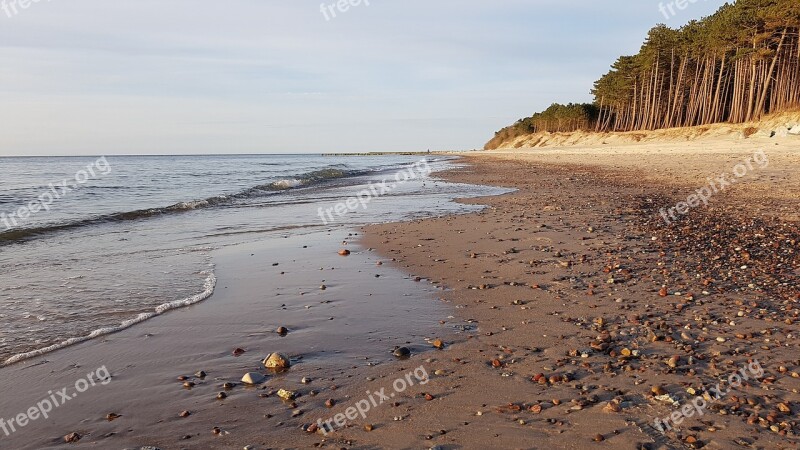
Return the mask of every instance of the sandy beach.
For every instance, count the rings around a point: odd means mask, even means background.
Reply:
[[[800,352],[796,338],[800,233],[796,221],[798,144],[783,140],[762,169],[758,166],[738,183],[667,225],[658,210],[685,199],[710,177],[728,170],[755,151],[752,146],[689,151],[681,148],[554,149],[486,152],[464,158],[464,167],[436,175],[448,181],[515,188],[512,194],[468,200],[488,207],[477,213],[366,227],[356,235],[320,234],[251,247],[233,247],[217,254],[219,286],[210,300],[95,341],[80,344],[2,371],[3,383],[17,391],[9,410],[25,411],[30,401],[77,380],[104,365],[112,381],[96,384],[57,409],[48,421],[39,421],[6,438],[14,448],[247,448],[648,448],[796,448]],[[329,332],[361,337],[341,348],[320,342],[291,325],[312,313]],[[282,373],[269,373],[259,361],[272,351],[286,352],[294,366]],[[252,314],[264,287],[286,295],[286,305]],[[267,375],[265,383],[248,388],[239,381],[246,371]],[[397,345],[409,348],[411,358],[399,360],[389,352]],[[63,442],[71,432],[82,437],[72,445]],[[281,399],[280,388],[295,394],[292,400]],[[291,330],[284,338],[274,332],[281,325]],[[343,247],[353,252],[345,258],[337,254]],[[355,322],[337,317],[373,317]]]

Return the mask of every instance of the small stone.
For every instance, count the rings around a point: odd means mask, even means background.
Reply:
[[[286,355],[279,353],[272,353],[262,361],[266,368],[275,369],[286,369],[290,368],[291,364],[289,359]]]
[[[296,393],[292,391],[289,391],[284,389],[280,389],[277,393],[278,397],[279,397],[284,400],[289,401],[294,400],[296,397]]]
[[[307,384],[311,383],[312,380],[311,379],[307,377],[303,377],[301,380],[302,385],[303,384]]]
[[[281,336],[285,336],[287,335],[289,331],[286,327],[282,326],[280,326],[275,332]]]
[[[265,375],[255,372],[247,372],[243,377],[241,381],[246,384],[251,385],[255,385],[263,383],[266,379]]]
[[[348,256],[352,253],[350,251],[346,249],[343,249],[338,252],[338,254],[341,256]]]
[[[667,391],[661,386],[655,386],[651,388],[651,392],[655,395],[659,396],[668,394],[667,393]]]
[[[226,398],[227,398],[227,394],[224,392],[219,392],[216,397],[218,400],[222,400]]]
[[[113,413],[108,413],[106,417],[106,420],[110,421],[109,422],[121,417],[119,414]]]
[[[374,427],[372,424],[365,424],[364,427],[365,431],[369,432],[373,431]]]
[[[212,433],[215,435],[217,435],[221,434],[222,431],[221,430],[219,427],[215,427],[212,429]]]
[[[73,443],[77,442],[83,437],[79,434],[74,432],[64,436],[64,441],[67,443]]]
[[[329,399],[325,401],[325,406],[328,408],[332,408],[336,403],[334,399]]]
[[[621,407],[619,403],[615,401],[612,401],[607,403],[603,409],[604,412],[611,413],[616,413],[621,411]]]
[[[438,349],[443,349],[445,345],[443,341],[439,339],[437,339],[433,341],[433,346]]]
[[[398,358],[408,358],[411,354],[410,350],[408,348],[404,347],[396,347],[393,351],[393,355]]]
[[[598,434],[592,439],[596,442],[601,442],[605,440],[604,436],[602,434]]]
[[[191,414],[191,412],[187,410],[183,410],[179,415],[179,417],[185,418],[190,416]]]
[[[233,355],[237,357],[240,356],[246,352],[247,351],[241,348],[236,348],[232,353]]]
[[[197,377],[201,379],[205,378],[208,375],[202,370],[201,370],[195,373],[196,378]]]

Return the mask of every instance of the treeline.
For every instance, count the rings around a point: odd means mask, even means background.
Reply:
[[[495,135],[542,131],[573,131],[579,129],[591,129],[599,131],[628,131],[693,126],[722,122],[739,123],[758,119],[766,114],[782,111],[800,106],[800,0],[740,0],[723,6],[713,15],[690,23],[678,30],[659,25],[652,29],[638,54],[620,57],[612,66],[611,70],[594,84],[594,114],[589,114],[589,123],[567,120],[563,129],[552,129],[551,119],[539,120],[536,115],[519,121]],[[587,105],[568,105],[564,108],[579,106],[588,111]]]
[[[595,83],[592,93],[602,114],[595,128],[605,131],[625,131],[701,125],[727,121],[736,123],[759,119],[765,114],[800,105],[800,43],[798,37],[800,26],[800,0],[739,0],[733,4],[727,4],[711,16],[692,22],[677,30],[660,25],[652,29],[638,55],[620,57],[608,73]]]
[[[518,120],[514,125],[504,128],[496,133],[492,142],[500,142],[521,136],[538,132],[570,132],[578,130],[585,130],[593,128],[599,117],[599,108],[592,104],[571,104],[563,105],[555,103],[542,112],[537,112],[532,116]]]

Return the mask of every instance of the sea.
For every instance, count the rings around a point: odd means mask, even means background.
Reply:
[[[482,207],[460,203],[453,200],[499,194],[503,189],[437,181],[436,172],[458,166],[457,157],[426,155],[329,156],[319,155],[108,156],[64,157],[0,157],[0,367],[125,329],[167,312],[180,315],[180,308],[210,300],[217,284],[213,251],[229,246],[284,238],[325,230],[470,212]]]

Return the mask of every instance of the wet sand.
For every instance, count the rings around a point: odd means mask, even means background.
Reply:
[[[279,440],[299,427],[304,417],[292,418],[293,411],[311,412],[317,405],[307,401],[311,389],[326,391],[330,386],[351,384],[359,369],[382,365],[395,359],[390,352],[396,345],[406,345],[416,352],[424,348],[428,330],[439,330],[438,318],[447,315],[447,307],[430,300],[438,289],[433,285],[415,282],[389,265],[377,266],[380,256],[357,245],[358,236],[339,230],[223,248],[214,252],[218,283],[213,297],[201,303],[162,315],[126,330],[51,353],[0,370],[0,381],[8,393],[0,398],[2,417],[7,421],[55,393],[55,400],[64,405],[53,408],[46,420],[41,416],[6,437],[0,428],[0,448],[139,448],[146,445],[161,448],[242,448],[247,445]],[[281,352],[290,357],[294,367],[285,373],[269,374],[261,362],[270,352]],[[97,377],[84,393],[77,392],[75,383],[104,366],[113,378],[104,384]],[[281,388],[306,393],[297,407],[280,400],[274,392]],[[247,388],[240,382],[245,372],[260,372],[269,376],[266,384]],[[77,443],[66,445],[63,437],[73,432],[82,436]],[[57,393],[64,387],[73,398],[65,401]],[[348,258],[337,254],[342,247],[352,250]],[[280,326],[289,329],[284,337],[275,332]],[[237,357],[232,352],[239,347],[247,352]],[[236,384],[231,390],[222,388],[227,381]],[[212,434],[214,426],[223,430],[219,437]],[[218,392],[226,392],[227,399],[217,400]],[[111,421],[106,419],[109,413],[122,416]],[[207,373],[203,378],[194,375],[201,370]],[[262,430],[269,430],[265,437],[258,436]],[[184,410],[192,415],[179,417]],[[188,390],[183,382],[194,384]]]
[[[679,223],[666,227],[658,213],[700,187],[696,182],[728,167],[747,150],[684,159],[675,153],[647,157],[643,168],[613,155],[573,155],[574,160],[557,162],[526,154],[484,154],[468,158],[469,166],[440,175],[448,180],[517,188],[512,194],[468,201],[489,206],[480,213],[366,227],[363,236],[330,235],[313,242],[313,257],[301,260],[276,249],[232,249],[219,257],[216,299],[111,336],[101,343],[87,343],[48,356],[48,364],[0,372],[4,384],[18,392],[10,411],[23,410],[50,387],[59,387],[104,363],[115,378],[69,402],[70,412],[14,435],[13,448],[62,448],[64,435],[75,431],[85,436],[70,448],[246,448],[575,448],[797,448],[800,354],[797,339],[800,263],[798,223],[789,221],[798,169],[796,152],[772,155],[770,168],[754,175],[754,186],[764,186],[756,203],[745,182],[686,215]],[[291,322],[309,305],[321,323],[337,316],[335,309],[321,302],[338,297],[366,299],[354,308],[374,308],[375,322],[335,324],[363,337],[352,343],[304,341]],[[701,393],[756,362],[762,370],[729,392],[725,381],[718,388],[726,393],[663,434],[653,427],[655,418],[667,418]],[[259,360],[272,350],[288,353],[296,364],[285,373],[271,375],[261,388],[243,388],[237,381],[245,371],[261,370]],[[287,289],[289,312],[272,302],[256,315],[250,307],[247,316],[226,310],[226,302],[258,302],[267,288],[272,295]],[[327,434],[316,425],[366,402],[372,402],[367,411]],[[342,345],[341,365],[317,361],[318,352],[334,352]],[[412,356],[400,361],[387,352],[396,345],[408,346]],[[237,382],[224,401],[214,399],[225,381]],[[296,391],[298,397],[288,402],[277,397],[279,388]],[[348,258],[335,255],[344,239],[352,253]],[[280,271],[301,275],[290,283],[280,280]],[[282,324],[291,330],[283,339],[272,331]],[[187,374],[194,387],[185,390],[178,376]],[[230,354],[237,345],[248,351],[237,359]],[[286,244],[300,256],[303,241]],[[316,266],[337,268],[313,277]],[[209,374],[204,380],[191,375],[200,368]],[[111,411],[123,416],[108,423],[105,416]],[[683,168],[690,178],[672,176]]]

